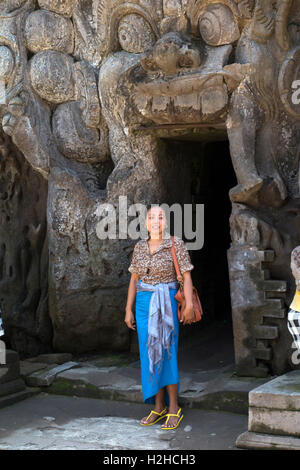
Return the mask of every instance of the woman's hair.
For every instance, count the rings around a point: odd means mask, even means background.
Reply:
[[[298,247],[294,248],[291,254],[291,261],[293,262],[297,269],[300,269],[300,246],[296,246]]]
[[[149,210],[153,208],[159,207],[163,212],[166,220],[167,220],[166,212],[165,211],[163,207],[162,208],[160,204],[148,204],[146,205],[147,209],[146,214],[146,218],[147,218]],[[167,228],[167,226],[166,226],[164,230],[168,229]],[[146,225],[146,220],[145,223]]]
[[[151,203],[153,204],[147,204],[146,206],[147,210],[147,214],[149,210],[155,207],[161,207],[160,204],[155,204]]]
[[[158,207],[162,210],[165,216],[166,216],[166,213],[163,207],[162,208],[160,204],[147,204],[146,207],[147,207],[146,216],[147,216],[150,209]]]

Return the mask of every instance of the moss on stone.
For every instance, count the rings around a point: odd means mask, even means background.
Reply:
[[[91,398],[100,398],[100,390],[95,386],[91,384],[88,384],[82,381],[73,381],[71,382],[63,378],[58,377],[47,389],[47,392],[53,394],[73,396],[77,396]]]

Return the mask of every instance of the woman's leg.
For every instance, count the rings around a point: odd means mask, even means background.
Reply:
[[[159,390],[159,391],[155,396],[155,406],[153,410],[159,413],[165,408],[164,395],[164,387]],[[147,417],[142,418],[141,422],[144,424],[148,423],[148,424],[154,421],[159,417],[153,413],[152,413],[148,420],[147,421]]]
[[[170,294],[172,305],[174,324],[176,335],[177,335],[175,343],[175,348],[173,353],[173,357],[170,363],[172,366],[174,371],[178,369],[177,360],[178,344],[179,326],[179,322],[177,316],[177,309],[178,305],[177,301],[175,297],[177,290],[170,289]],[[177,414],[179,408],[178,405],[178,393],[180,381],[179,380],[179,374],[178,377],[178,382],[176,383],[173,382],[166,386],[169,398],[169,408],[168,413]],[[172,427],[176,425],[179,418],[170,415],[167,426],[163,423],[162,427]],[[174,379],[176,374],[172,374]]]
[[[175,414],[177,414],[178,410],[177,389],[177,384],[170,384],[172,385],[167,385],[167,389],[169,396],[170,402],[169,409],[168,413]],[[167,425],[163,423],[162,427],[172,427],[176,425],[179,418],[174,416],[170,416]]]
[[[142,385],[144,401],[145,401],[145,397],[151,398],[151,403],[154,403],[153,397],[155,396],[155,406],[152,411],[160,412],[165,408],[164,395],[164,388],[162,388],[155,394],[157,388],[152,390],[151,384],[149,382],[149,360],[147,354],[148,323],[149,304],[151,299],[152,292],[141,291],[136,293],[136,321],[138,337],[140,357]],[[147,416],[142,418],[141,423],[148,424],[156,420],[158,416],[152,413],[150,418],[147,421]]]

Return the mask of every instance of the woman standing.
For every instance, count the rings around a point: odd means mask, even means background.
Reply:
[[[183,324],[193,323],[194,313],[192,302],[192,281],[190,272],[194,267],[191,263],[189,254],[182,239],[175,235],[174,240],[175,250],[181,274],[177,279],[171,251],[172,242],[171,235],[165,231],[166,227],[166,218],[164,210],[159,206],[154,206],[147,211],[146,225],[149,235],[147,239],[138,241],[134,248],[131,264],[128,269],[131,273],[126,309],[125,321],[128,327],[135,330],[137,326],[140,356],[143,399],[145,403],[155,404],[154,408],[149,415],[140,421],[140,425],[151,425],[166,417],[165,423],[160,428],[165,429],[176,429],[184,415],[178,405],[177,397],[180,383],[177,361],[179,325],[177,314],[177,301],[174,297],[179,287],[179,283],[183,278],[186,306],[183,317]],[[136,300],[135,310],[136,318],[134,318],[133,306]],[[167,414],[166,404],[169,408]]]

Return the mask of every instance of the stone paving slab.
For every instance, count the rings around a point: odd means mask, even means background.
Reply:
[[[212,411],[183,409],[184,417],[180,425],[176,430],[166,431],[160,430],[160,423],[147,427],[139,426],[139,420],[149,413],[149,405],[54,395],[40,394],[0,411],[0,450],[113,450],[203,450],[236,449],[235,444],[236,436],[240,434],[247,429],[247,416],[233,413]]]

